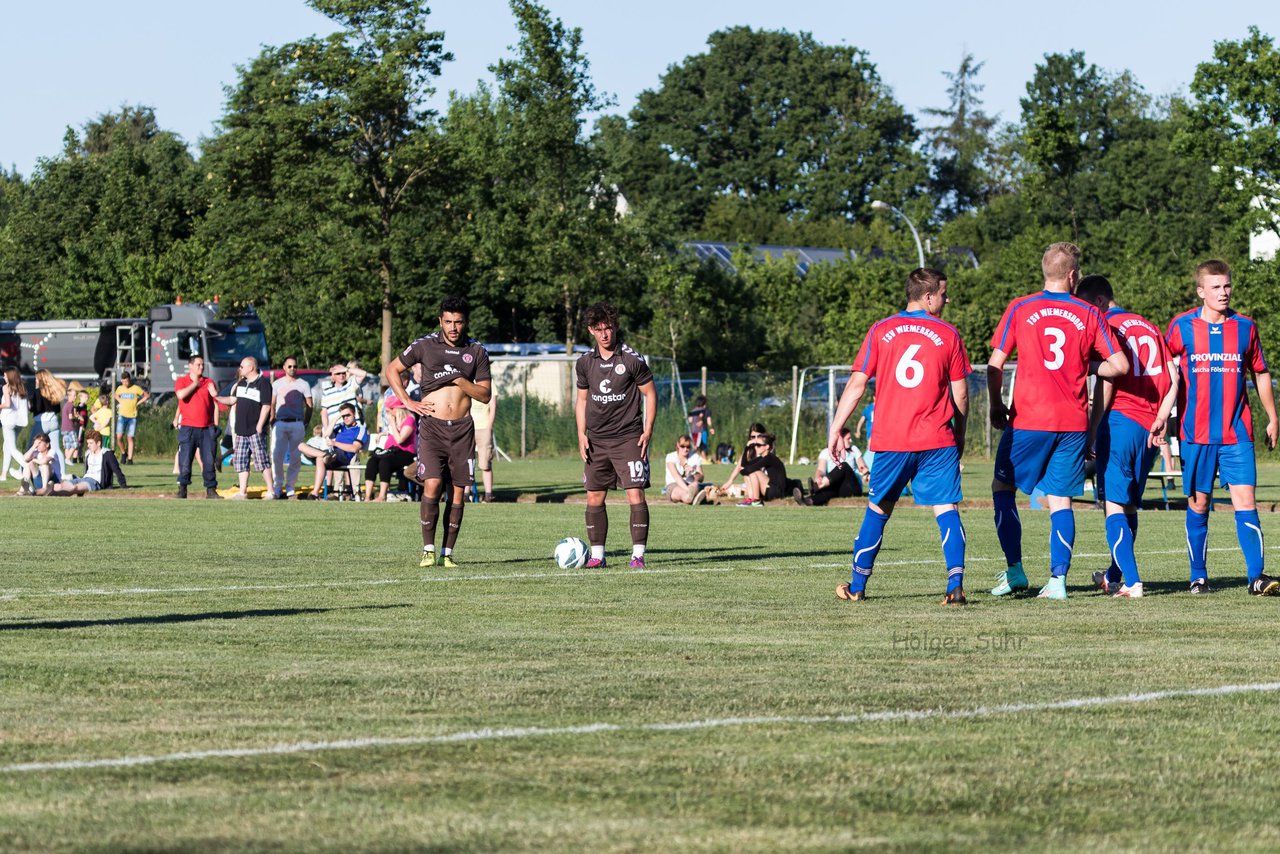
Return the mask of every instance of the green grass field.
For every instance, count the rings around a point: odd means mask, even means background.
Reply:
[[[996,600],[983,593],[1002,564],[988,509],[967,509],[969,607],[941,608],[945,577],[931,514],[903,507],[890,525],[866,603],[839,603],[832,591],[846,575],[857,508],[667,507],[655,495],[648,572],[626,570],[626,506],[614,501],[608,571],[559,571],[547,555],[561,536],[582,533],[581,505],[507,502],[467,507],[456,570],[418,570],[417,505],[171,501],[117,494],[79,499],[0,499],[7,536],[0,569],[0,850],[506,850],[1181,849],[1277,849],[1277,693],[1273,640],[1280,601],[1248,597],[1230,513],[1212,518],[1210,571],[1220,592],[1205,598],[1187,594],[1182,512],[1144,512],[1137,546],[1148,598],[1115,602],[1087,588],[1089,572],[1107,564],[1102,515],[1081,505],[1070,601]],[[501,466],[500,482],[510,494],[569,495],[581,470],[569,460]],[[1026,561],[1033,586],[1047,575],[1047,514],[1024,511]],[[172,488],[163,462],[129,468],[143,495]],[[966,491],[981,501],[991,467],[974,464],[966,472]],[[1263,502],[1280,499],[1280,467],[1263,467]],[[1263,513],[1264,530],[1276,535],[1276,516]]]

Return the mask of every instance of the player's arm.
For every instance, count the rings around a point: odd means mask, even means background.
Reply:
[[[1121,350],[1117,349],[1110,357],[1098,364],[1096,375],[1102,378],[1117,378],[1126,375],[1130,369],[1130,364],[1128,358]]]
[[[1092,455],[1099,426],[1113,404],[1115,395],[1115,386],[1113,381],[1100,377],[1095,380],[1088,422],[1086,448],[1088,453]]]
[[[637,387],[644,399],[644,425],[642,434],[638,442],[642,454],[646,454],[651,437],[656,415],[657,402],[656,387],[652,380]]]
[[[486,379],[479,382],[473,382],[462,377],[458,377],[453,380],[453,384],[460,389],[469,397],[482,403],[486,403],[490,400],[492,395],[491,388],[491,380]]]
[[[580,455],[584,462],[588,462],[589,442],[586,430],[586,413],[588,398],[588,388],[578,388],[575,403],[575,417],[578,435]]]
[[[1004,403],[1002,395],[1003,383],[1003,370],[1009,355],[999,349],[993,349],[987,365],[987,382],[989,401],[989,418],[991,425],[994,429],[1003,430],[1008,424],[1008,409]]]
[[[1274,390],[1269,372],[1264,371],[1254,373],[1254,380],[1260,402],[1268,416],[1268,422],[1266,428],[1267,443],[1269,448],[1274,449],[1277,443],[1277,414],[1275,405]]]
[[[841,428],[844,427],[856,409],[865,391],[869,377],[866,373],[854,370],[843,391],[829,428],[828,443],[827,447],[834,464],[843,461],[844,453],[843,442],[840,435]]]
[[[413,400],[406,390],[400,375],[408,369],[398,355],[384,368],[383,379],[407,409],[418,415],[430,415],[433,411],[433,405],[428,401]],[[322,423],[327,427],[327,416],[322,409]]]
[[[1150,427],[1149,444],[1156,446],[1165,444],[1169,421],[1173,408],[1176,404],[1181,379],[1176,360],[1171,358],[1165,362],[1165,370],[1170,379],[1170,388],[1160,403],[1155,420]]]
[[[957,449],[962,457],[964,452],[969,407],[968,382],[967,377],[950,381],[950,390],[954,409],[953,430]]]

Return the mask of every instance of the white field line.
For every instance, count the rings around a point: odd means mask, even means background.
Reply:
[[[302,582],[294,584],[202,586],[171,587],[83,588],[32,590],[18,588],[0,592],[0,602],[39,598],[65,598],[83,596],[118,597],[122,596],[175,595],[228,592],[279,591],[471,582],[532,580],[570,578],[581,580],[606,580],[620,576],[788,571],[846,568],[850,565],[848,560],[840,563],[817,563],[800,566],[782,567],[765,565],[747,566],[687,567],[608,570],[602,573],[586,573],[582,571],[542,572],[440,576],[419,576],[395,579],[372,579],[323,582]],[[1136,551],[1138,558],[1185,554],[1186,548],[1168,550]],[[877,561],[876,567],[920,565],[920,560]],[[1003,557],[980,556],[967,558],[967,564],[1002,561]],[[1073,559],[1110,558],[1109,552],[1076,554]],[[1209,553],[1238,551],[1237,547],[1208,548]],[[1027,560],[1047,559],[1048,555],[1027,554]],[[1279,546],[1266,547],[1267,551],[1280,550]]]
[[[560,727],[523,727],[469,730],[433,736],[403,737],[373,737],[327,741],[294,742],[263,747],[228,748],[99,759],[79,759],[45,762],[18,763],[0,766],[0,774],[13,775],[23,773],[130,767],[211,759],[245,758],[390,747],[442,745],[484,741],[611,733],[677,732],[755,726],[798,726],[908,721],[977,719],[1001,715],[1094,708],[1127,704],[1140,704],[1175,699],[1280,692],[1280,682],[1275,682],[1075,698],[1049,702],[1007,704],[956,710],[937,709],[891,710],[840,715],[740,717],[632,724],[594,723]]]

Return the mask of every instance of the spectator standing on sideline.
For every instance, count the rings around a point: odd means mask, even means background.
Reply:
[[[187,361],[187,373],[175,380],[175,392],[178,400],[179,436],[178,460],[179,464],[177,497],[183,499],[187,497],[193,458],[199,451],[206,499],[219,499],[215,461],[215,443],[217,391],[213,381],[203,375],[205,359],[195,354]]]
[[[28,442],[28,450],[38,435],[49,435],[53,452],[61,461],[62,456],[60,435],[61,431],[61,410],[67,396],[67,385],[45,368],[36,372],[35,379],[36,391],[31,400],[32,427]]]
[[[707,404],[707,399],[705,395],[698,395],[694,401],[694,407],[688,411],[687,420],[693,449],[700,459],[705,461],[708,457],[708,449],[712,446],[710,437],[715,435],[712,417]]]
[[[251,465],[257,466],[262,473],[266,488],[264,499],[275,499],[276,492],[266,445],[266,428],[271,414],[272,386],[259,370],[255,357],[247,356],[242,359],[239,369],[240,377],[229,395],[216,397],[219,404],[232,407],[227,423],[233,434],[233,466],[238,475],[239,489],[232,497],[236,499],[247,499],[247,488]]]
[[[1056,600],[1067,599],[1065,579],[1070,566],[1075,537],[1075,521],[1070,499],[1083,490],[1088,425],[1087,384],[1091,361],[1098,360],[1097,376],[1104,378],[1120,377],[1129,370],[1129,361],[1099,311],[1073,295],[1080,278],[1079,247],[1066,242],[1051,244],[1042,257],[1043,291],[1012,300],[993,334],[987,372],[991,427],[1003,431],[997,451],[992,486],[996,531],[1008,567],[990,593],[1000,596],[1027,589],[1028,583],[1022,564],[1022,528],[1015,504],[1016,489],[1029,495],[1038,488],[1045,494],[1050,512],[1050,578],[1038,597]],[[1002,395],[1004,363],[1017,351],[1019,369],[1011,407],[1006,407]]]
[[[273,470],[276,498],[292,498],[296,496],[295,488],[301,465],[301,456],[296,447],[305,441],[305,425],[311,414],[312,405],[309,385],[297,377],[298,362],[294,356],[283,359],[283,375],[272,384],[272,406],[274,425]],[[288,469],[286,478],[284,459],[287,453],[289,457]]]
[[[116,432],[117,439],[116,446],[123,453],[127,442],[128,454],[119,461],[124,464],[132,464],[134,460],[136,426],[139,406],[149,398],[149,393],[133,383],[131,374],[124,370],[121,374],[121,383],[114,392],[114,399],[117,405]]]
[[[965,605],[963,586],[965,562],[965,535],[957,506],[962,499],[959,465],[967,421],[969,360],[958,330],[940,319],[948,301],[946,277],[938,269],[916,268],[906,278],[906,310],[874,324],[864,338],[829,429],[828,450],[837,461],[846,458],[846,425],[872,377],[877,379],[877,397],[884,401],[881,430],[870,440],[878,461],[871,471],[869,501],[854,543],[851,582],[837,586],[836,597],[846,601],[862,601],[892,511],[910,481],[915,503],[931,505],[939,528],[947,578],[943,605]]]
[[[440,553],[440,566],[455,569],[454,551],[464,515],[463,493],[474,483],[475,430],[471,412],[473,401],[489,401],[492,392],[489,355],[480,343],[467,335],[470,305],[464,297],[451,295],[442,300],[439,313],[439,331],[415,340],[385,368],[384,378],[407,409],[418,416],[418,462],[414,478],[424,486],[419,512],[423,546],[420,568],[436,566],[435,535],[439,514],[439,501],[445,490],[446,476],[451,483],[446,526]],[[421,364],[420,400],[414,399],[404,386],[404,372]]]
[[[693,441],[691,435],[685,434],[677,439],[676,449],[665,456],[665,483],[662,491],[673,503],[700,504],[705,500],[704,477],[701,457],[693,448]]]
[[[1099,380],[1095,386],[1095,399],[1090,426],[1095,437],[1097,482],[1105,505],[1105,529],[1112,561],[1108,570],[1093,573],[1095,585],[1119,598],[1142,598],[1143,590],[1134,550],[1138,526],[1138,511],[1148,474],[1152,470],[1158,447],[1164,445],[1169,416],[1177,397],[1177,369],[1158,328],[1143,317],[1118,307],[1110,281],[1101,275],[1084,276],[1077,290],[1077,296],[1104,313],[1104,318],[1119,342],[1126,344],[1131,355],[1129,372],[1118,378]]]
[[[486,503],[494,502],[493,485],[493,465],[495,453],[494,426],[496,418],[497,395],[496,388],[491,387],[491,396],[487,402],[472,400],[472,416],[475,423],[476,467],[480,472],[484,491],[481,500]]]
[[[111,436],[112,418],[112,409],[108,402],[109,398],[107,389],[99,388],[97,397],[93,403],[89,417],[90,426],[98,432],[101,438]]]
[[[1207,570],[1208,520],[1215,477],[1229,490],[1235,517],[1237,538],[1245,558],[1249,594],[1270,596],[1280,595],[1280,581],[1265,574],[1263,534],[1255,500],[1257,478],[1252,426],[1246,380],[1252,374],[1257,395],[1268,419],[1265,429],[1267,447],[1274,448],[1277,442],[1277,415],[1272,384],[1255,321],[1230,309],[1232,282],[1230,266],[1218,259],[1200,263],[1195,272],[1196,291],[1203,304],[1174,318],[1165,334],[1171,355],[1180,358],[1182,389],[1180,393],[1183,487],[1188,500],[1186,528],[1190,570],[1190,591],[1195,594],[1210,593]]]
[[[657,396],[652,373],[639,354],[621,341],[617,308],[602,301],[587,308],[586,324],[596,345],[577,359],[575,418],[587,492],[586,527],[591,553],[586,568],[604,568],[608,521],[605,499],[609,489],[622,485],[630,505],[631,569],[645,569],[645,553],[649,528],[649,511],[644,491],[649,485],[648,450],[656,413]],[[641,397],[646,405],[641,412]]]
[[[16,367],[5,368],[3,388],[0,392],[0,425],[3,431],[3,444],[0,456],[0,481],[7,480],[11,473],[16,477],[21,477],[23,457],[18,444],[19,431],[28,425],[30,408],[25,384]]]
[[[320,401],[322,435],[328,436],[339,422],[338,413],[342,405],[350,404],[356,414],[356,421],[363,424],[363,418],[360,408],[356,385],[348,380],[348,368],[340,363],[335,363],[330,370],[331,382],[322,389]]]
[[[73,415],[75,426],[75,445],[70,454],[71,458],[78,460],[82,455],[85,435],[89,426],[89,398],[88,391],[77,382],[73,381],[68,390],[74,390],[75,396]]]

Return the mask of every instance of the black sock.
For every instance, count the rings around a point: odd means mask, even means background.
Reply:
[[[589,544],[593,546],[605,546],[608,530],[608,517],[605,505],[595,506],[588,505],[586,511],[586,526]]]
[[[439,514],[439,508],[438,499],[432,500],[424,495],[421,500],[420,511],[423,544],[424,548],[428,546],[434,547],[434,537]]]
[[[633,545],[646,545],[649,526],[649,509],[647,503],[630,505],[630,519],[631,537]]]
[[[456,543],[461,526],[464,508],[464,504],[460,502],[450,505],[447,520],[447,525],[443,543],[443,548],[452,551]]]

